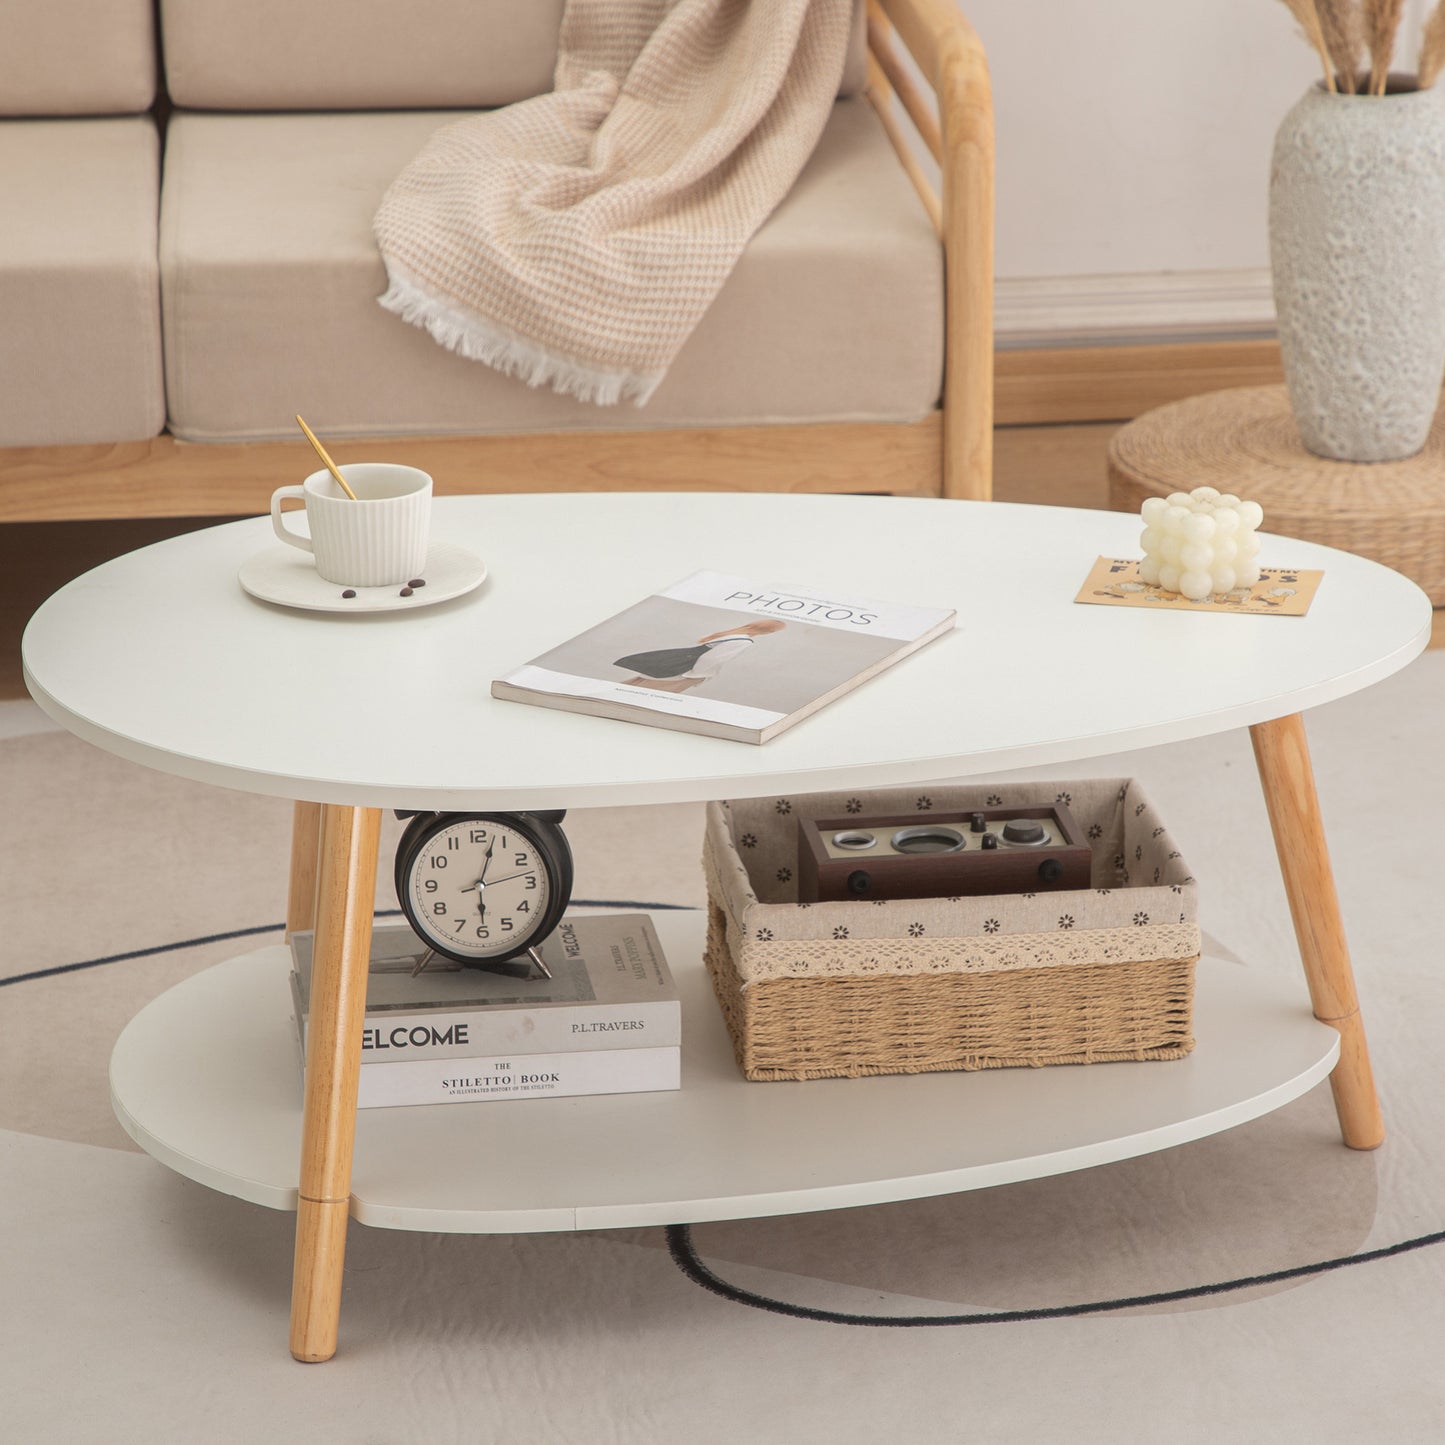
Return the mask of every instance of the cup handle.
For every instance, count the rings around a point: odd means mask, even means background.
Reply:
[[[276,535],[283,541],[309,553],[314,553],[314,548],[311,540],[285,527],[282,521],[281,501],[288,498],[296,498],[304,502],[306,498],[305,488],[301,485],[292,485],[277,489],[273,494],[271,500],[271,518]]]

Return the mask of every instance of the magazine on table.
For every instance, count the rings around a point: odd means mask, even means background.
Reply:
[[[793,586],[769,586],[714,572],[699,572],[576,635],[492,684],[493,697],[756,743],[765,742],[953,628],[956,611],[842,597]]]

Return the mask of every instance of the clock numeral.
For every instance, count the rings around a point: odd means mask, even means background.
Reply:
[[[544,840],[540,845],[526,828],[512,832],[499,818],[453,815],[440,827],[420,828],[409,836],[419,840],[407,850],[404,886],[398,889],[405,914],[422,937],[432,939],[437,949],[463,961],[516,953],[535,933],[537,925],[553,915],[553,894],[560,879],[552,873],[553,860]],[[486,895],[487,878],[506,887]],[[489,905],[507,900],[506,910]],[[466,877],[454,876],[448,871],[455,867]]]

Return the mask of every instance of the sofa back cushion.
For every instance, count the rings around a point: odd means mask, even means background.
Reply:
[[[388,108],[470,108],[499,106],[550,90],[564,0],[159,0],[168,90],[174,103],[185,108],[228,110],[358,110]],[[855,94],[865,83],[864,0],[856,0],[854,31],[842,94]],[[25,0],[0,0],[0,6],[22,4]]]
[[[155,35],[151,0],[0,0],[0,116],[54,117],[145,112],[152,104],[156,87]]]
[[[157,220],[160,191],[160,145],[151,117],[137,116],[7,119],[0,127],[0,187],[5,215],[23,223],[0,224],[0,447],[114,443],[152,438],[165,426]]]

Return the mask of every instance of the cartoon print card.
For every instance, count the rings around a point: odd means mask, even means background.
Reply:
[[[1097,559],[1075,601],[1079,603],[1162,609],[1282,616],[1303,616],[1308,610],[1324,574],[1319,570],[1262,567],[1259,580],[1252,587],[1241,587],[1197,601],[1144,583],[1139,576],[1139,559],[1120,559],[1101,556]]]

